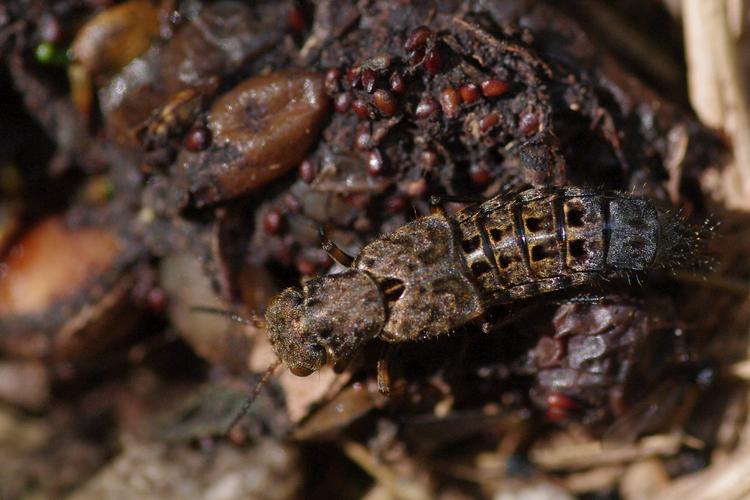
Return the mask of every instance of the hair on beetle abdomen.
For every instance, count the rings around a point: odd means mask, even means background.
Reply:
[[[691,224],[677,213],[669,211],[663,211],[659,213],[660,228],[659,243],[655,260],[655,268],[664,269],[671,272],[679,270],[711,271],[715,259],[708,253],[707,246],[708,241],[713,237],[716,226],[712,221],[707,219],[701,224]]]

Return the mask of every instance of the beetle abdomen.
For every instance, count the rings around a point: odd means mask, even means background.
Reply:
[[[670,245],[675,242],[659,241],[662,234],[660,213],[651,202],[625,194],[584,188],[567,187],[554,189],[532,189],[511,197],[497,197],[457,215],[465,258],[475,279],[487,295],[500,302],[524,298],[592,281],[598,276],[624,271],[642,271],[658,264],[657,256],[664,253],[660,245]]]

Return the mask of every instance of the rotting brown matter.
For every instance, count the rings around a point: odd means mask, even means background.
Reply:
[[[643,271],[655,263],[660,224],[659,212],[650,202],[624,194],[583,188],[568,187],[564,188],[528,190],[513,198],[496,197],[457,216],[467,264],[481,287],[487,303],[503,303],[587,283],[601,276],[623,271]]]

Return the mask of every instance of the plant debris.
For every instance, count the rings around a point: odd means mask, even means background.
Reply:
[[[199,0],[23,1],[0,6],[0,392],[0,497],[413,498],[741,498],[747,495],[748,341],[750,279],[746,183],[746,47],[741,16],[720,2],[629,0],[609,6],[587,0],[564,3],[541,0],[360,2]],[[384,235],[420,236],[414,229],[425,225],[438,197],[445,221],[474,217],[485,200],[520,200],[505,218],[517,226],[504,239],[477,231],[456,242],[454,260],[485,289],[492,265],[505,262],[498,246],[526,249],[525,293],[487,303],[460,321],[449,314],[452,295],[439,300],[385,275],[409,264]],[[274,297],[283,289],[331,282],[348,275],[354,285],[317,295],[335,316],[314,318],[319,342],[311,347],[282,329],[266,329],[262,319],[268,307],[276,326],[297,321]],[[552,295],[531,288],[555,269],[553,243],[567,242],[565,257],[590,259],[594,225],[610,256],[640,270],[556,287]],[[423,331],[441,333],[398,344],[376,334],[345,344],[364,319],[373,319],[392,336]],[[578,211],[570,202],[583,192],[615,200]],[[260,379],[266,381],[246,415],[230,426]],[[562,205],[545,204],[528,193],[567,193]],[[281,368],[271,377],[281,341],[296,357],[279,351],[294,373]],[[595,207],[608,207],[600,222],[591,222]],[[642,207],[623,216],[619,202]],[[378,262],[363,262],[377,246]]]

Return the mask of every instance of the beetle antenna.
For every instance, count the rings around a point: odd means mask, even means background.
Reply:
[[[238,314],[231,311],[211,307],[201,306],[193,306],[189,309],[193,312],[206,313],[225,317],[233,321],[244,325],[253,326],[257,328],[265,328],[265,321],[254,313],[253,312],[250,318],[246,318]]]
[[[250,395],[246,399],[241,408],[234,417],[226,429],[225,435],[229,435],[233,429],[238,423],[247,413],[265,385],[267,384],[274,372],[282,363],[281,359],[277,359],[269,365],[264,374],[255,387]]]
[[[319,226],[319,231],[322,247],[333,260],[345,267],[351,267],[354,260],[354,257],[348,254],[344,251],[328,238],[326,228],[322,226]]]

